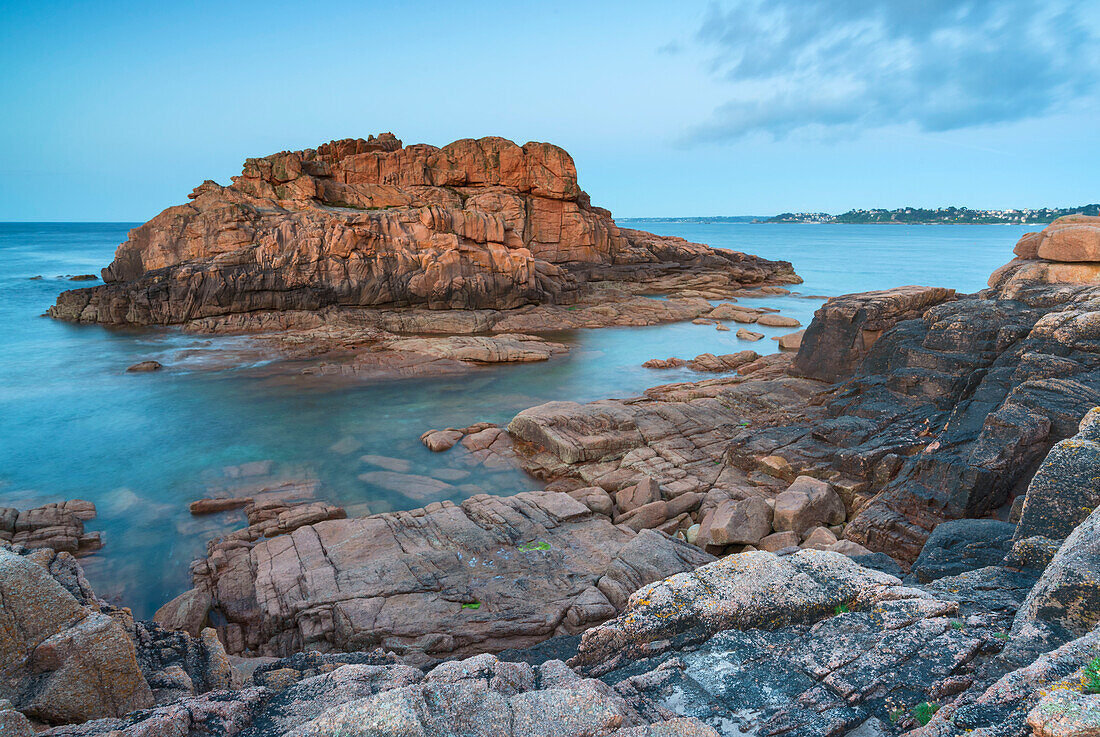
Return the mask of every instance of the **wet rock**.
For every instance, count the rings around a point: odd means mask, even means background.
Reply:
[[[163,365],[154,360],[147,360],[131,365],[125,370],[130,373],[139,373],[159,371],[163,368]]]
[[[932,532],[911,569],[912,579],[917,582],[926,583],[945,576],[954,576],[966,571],[1000,563],[1011,548],[1015,526],[1009,523],[988,519],[963,519],[941,523]]]
[[[212,598],[208,592],[195,589],[190,589],[161,606],[154,614],[153,621],[166,629],[185,632],[197,638],[207,626],[209,613],[212,603]]]
[[[446,430],[430,430],[424,433],[420,438],[424,445],[434,452],[442,452],[451,448],[464,436],[460,430],[448,429]]]
[[[194,501],[189,504],[189,512],[193,515],[203,515],[217,513],[242,508],[254,502],[251,497],[224,497],[222,498],[206,498]]]
[[[567,353],[569,349],[566,345],[547,341],[535,336],[519,334],[502,334],[491,336],[451,336],[444,338],[402,338],[381,343],[380,349],[418,353],[436,357],[472,363],[521,363],[545,361],[555,355]]]
[[[735,370],[739,367],[759,359],[760,355],[752,351],[743,351],[733,354],[717,355],[706,353],[689,360],[685,360],[673,357],[666,359],[652,359],[643,363],[642,367],[660,369],[686,367],[696,371],[718,372]]]
[[[758,317],[756,321],[757,324],[770,327],[798,327],[802,324],[795,318],[772,314],[766,314]]]
[[[0,542],[10,542],[34,549],[48,549],[86,556],[102,547],[102,540],[97,532],[87,533],[83,523],[96,517],[96,510],[93,503],[83,500],[71,500],[61,503],[53,503],[21,512],[13,508],[0,508]]]
[[[751,331],[744,328],[739,328],[735,334],[738,339],[755,342],[764,338],[764,334]]]
[[[796,350],[800,347],[801,341],[804,335],[805,331],[803,330],[781,336],[774,338],[778,343],[781,350]]]

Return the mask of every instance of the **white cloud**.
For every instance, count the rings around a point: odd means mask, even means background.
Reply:
[[[711,120],[694,130],[693,140],[723,140],[761,131],[779,137],[800,129],[844,130],[909,123],[924,131],[943,131],[1024,119],[1057,111],[1076,101],[1096,94],[1100,60],[1100,36],[1090,21],[1086,0],[914,0],[876,1],[866,0],[742,0],[727,7],[712,5],[696,40],[712,53],[710,70],[729,85],[729,99],[717,107]]]

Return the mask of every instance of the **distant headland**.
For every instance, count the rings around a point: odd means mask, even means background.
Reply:
[[[768,218],[760,219],[755,222],[780,223],[872,224],[1000,224],[1049,223],[1060,217],[1076,214],[1094,216],[1100,215],[1100,203],[1077,207],[1063,208],[982,210],[954,207],[932,209],[905,207],[891,210],[881,209],[854,209],[836,216],[825,213],[784,213]]]
[[[821,212],[787,212],[772,216],[718,216],[619,218],[620,222],[644,223],[651,222],[706,223],[794,223],[819,224],[1046,224],[1066,215],[1100,216],[1100,204],[1091,204],[1078,207],[1025,209],[977,210],[968,208],[950,207],[932,209],[905,207],[891,210],[881,209],[856,209],[837,215]]]

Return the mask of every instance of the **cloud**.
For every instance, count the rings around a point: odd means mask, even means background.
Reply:
[[[799,129],[818,129],[835,132],[893,125],[914,125],[923,131],[945,131],[1018,120],[1057,111],[1071,102],[1097,93],[1100,70],[1100,34],[1089,23],[1087,0],[741,0],[730,6],[712,5],[695,40],[712,54],[709,70],[730,86],[730,98],[716,109],[711,120],[694,130],[693,140],[727,140],[762,131],[779,138]]]

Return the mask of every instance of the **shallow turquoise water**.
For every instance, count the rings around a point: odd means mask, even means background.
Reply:
[[[332,384],[308,376],[275,379],[254,371],[164,371],[152,374],[124,374],[126,366],[152,357],[169,363],[184,351],[209,347],[210,337],[185,336],[174,330],[127,331],[59,323],[40,316],[61,290],[81,286],[59,276],[99,272],[133,224],[5,224],[0,230],[0,505],[25,507],[70,498],[90,499],[100,512],[87,528],[103,532],[105,548],[83,562],[97,591],[145,616],[187,586],[187,564],[204,552],[206,539],[238,522],[232,515],[190,518],[186,503],[227,486],[304,479],[319,481],[318,496],[347,506],[352,513],[416,507],[436,498],[458,499],[478,491],[507,494],[539,486],[516,470],[490,471],[469,465],[461,450],[432,455],[417,440],[425,429],[487,421],[507,422],[520,409],[554,399],[588,400],[635,395],[647,386],[698,377],[687,370],[655,372],[639,367],[647,358],[733,352],[750,346],[760,352],[774,350],[774,341],[744,344],[731,333],[689,324],[572,332],[558,337],[575,345],[571,355],[545,363],[482,369],[460,377],[360,385]],[[831,295],[909,284],[942,285],[969,292],[983,288],[990,271],[1010,259],[1013,243],[1030,227],[993,225],[929,226],[708,224],[648,222],[637,227],[792,262],[806,283],[796,289],[807,295]],[[414,474],[469,472],[433,497],[410,498],[360,475],[381,469],[360,458],[367,453],[404,460]],[[777,308],[807,324],[820,301],[792,296],[752,300],[750,304]],[[789,330],[761,328],[769,337]]]

